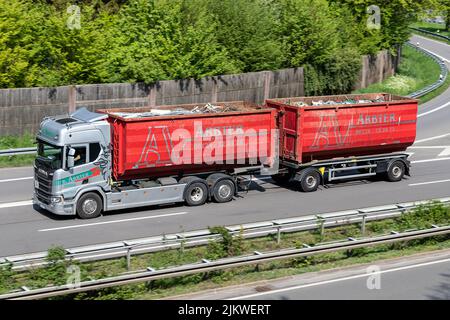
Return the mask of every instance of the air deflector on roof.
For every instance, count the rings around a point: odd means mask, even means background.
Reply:
[[[79,109],[73,113],[71,115],[72,118],[85,122],[93,122],[103,120],[109,117],[108,116],[107,114],[101,114],[93,112],[90,111],[85,108],[80,108],[82,109]]]

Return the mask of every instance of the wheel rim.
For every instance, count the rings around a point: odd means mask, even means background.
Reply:
[[[196,187],[192,189],[191,194],[191,199],[195,202],[196,202],[200,201],[203,197],[204,193],[202,188],[200,187]]]
[[[88,215],[91,215],[95,213],[97,209],[98,206],[96,201],[92,199],[87,199],[83,202],[82,206],[83,212]]]
[[[402,173],[402,169],[398,166],[394,166],[396,167],[393,167],[392,172],[392,174],[394,178],[398,178],[400,177]]]
[[[220,186],[218,190],[218,194],[220,197],[220,198],[224,199],[229,197],[231,193],[231,188],[228,184],[224,184]]]
[[[315,186],[317,182],[317,179],[313,176],[308,176],[306,179],[306,183],[309,188],[310,186],[310,188]]]

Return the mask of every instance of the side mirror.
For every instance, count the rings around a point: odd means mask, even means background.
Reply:
[[[69,148],[68,153],[67,161],[67,165],[68,169],[70,169],[74,167],[74,162],[75,162],[74,158],[76,150],[72,148]]]

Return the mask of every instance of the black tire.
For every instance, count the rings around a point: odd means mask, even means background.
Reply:
[[[288,184],[291,178],[291,175],[288,173],[284,173],[286,174],[281,174],[271,175],[272,181],[273,179],[276,184],[283,185]]]
[[[319,188],[321,179],[320,180],[320,175],[318,171],[313,169],[306,169],[305,171],[301,173],[300,184],[301,191],[306,192],[313,192],[317,190]]]
[[[235,187],[234,182],[228,179],[224,179],[216,183],[214,187],[213,194],[214,200],[219,203],[223,203],[228,202],[232,200],[235,193]]]
[[[82,219],[91,219],[99,217],[101,215],[103,202],[100,196],[96,193],[91,192],[83,195],[78,199],[77,204],[77,209],[76,209],[78,217]]]
[[[404,163],[401,161],[394,161],[389,167],[386,173],[386,176],[389,182],[397,182],[401,181],[404,177],[406,171],[406,167]]]
[[[185,192],[185,200],[188,206],[198,206],[202,205],[207,201],[208,197],[208,190],[207,186],[203,183],[199,182],[193,182],[193,183],[189,185]]]

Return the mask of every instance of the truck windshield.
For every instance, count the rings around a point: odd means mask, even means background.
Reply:
[[[45,163],[45,165],[53,169],[57,169],[62,168],[62,152],[63,148],[62,147],[54,146],[42,141],[38,141],[38,157],[41,161]]]

